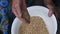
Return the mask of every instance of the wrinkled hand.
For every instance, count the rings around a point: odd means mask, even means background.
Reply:
[[[49,11],[48,16],[51,17],[53,13],[55,15],[56,19],[60,19],[60,16],[58,11],[54,8],[50,8]]]
[[[23,17],[23,13],[21,12],[24,12],[29,16],[26,6],[25,1],[23,0],[13,0],[12,9],[12,10],[16,17],[17,17],[21,20],[28,23],[28,21],[24,18]]]

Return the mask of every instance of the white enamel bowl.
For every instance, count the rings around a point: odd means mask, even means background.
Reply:
[[[57,28],[57,22],[55,16],[53,15],[50,17],[48,17],[48,12],[50,11],[46,8],[42,6],[32,6],[27,8],[30,15],[31,16],[40,16],[40,17],[44,19],[42,20],[44,20],[49,33],[50,34],[56,34]],[[21,20],[20,20],[16,17],[13,22],[11,30],[11,34],[18,34],[19,28],[20,27],[22,23]]]

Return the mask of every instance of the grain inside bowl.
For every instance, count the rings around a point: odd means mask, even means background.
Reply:
[[[30,24],[22,23],[22,25],[21,25],[18,33],[21,34],[49,34],[45,24],[42,18],[38,16],[32,16],[30,19]]]

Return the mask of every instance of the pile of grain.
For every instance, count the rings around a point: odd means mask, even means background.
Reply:
[[[34,16],[30,18],[30,24],[22,23],[21,28],[20,26],[19,34],[49,34],[45,24],[42,18],[38,16]]]

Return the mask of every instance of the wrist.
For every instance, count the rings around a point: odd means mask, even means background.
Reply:
[[[50,9],[54,9],[54,6],[50,5],[48,5],[46,6]]]

